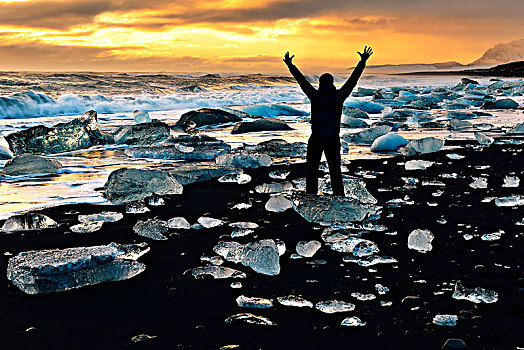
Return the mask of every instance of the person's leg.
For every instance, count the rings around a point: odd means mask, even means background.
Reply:
[[[345,196],[340,165],[341,167],[340,144],[340,140],[338,136],[326,140],[325,147],[325,153],[329,168],[331,181],[331,185],[334,195],[341,196]]]
[[[306,194],[318,194],[318,170],[324,146],[322,141],[312,136],[309,137],[307,148],[306,178]]]

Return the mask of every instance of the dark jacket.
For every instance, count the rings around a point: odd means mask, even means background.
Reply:
[[[338,136],[340,132],[340,122],[342,111],[343,103],[350,95],[365,67],[365,61],[360,61],[355,68],[351,75],[345,83],[340,89],[334,89],[325,91],[321,89],[319,91],[310,84],[296,66],[292,64],[288,66],[289,70],[311,102],[311,113],[312,135],[321,138],[334,136]]]

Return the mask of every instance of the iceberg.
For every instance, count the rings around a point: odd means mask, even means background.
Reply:
[[[432,250],[432,246],[431,243],[434,239],[434,235],[428,230],[416,229],[411,232],[408,237],[408,248],[416,250],[422,253],[425,253]]]
[[[455,285],[455,289],[452,298],[459,300],[466,300],[475,303],[493,303],[497,302],[498,298],[498,294],[494,291],[485,289],[480,287],[477,287],[473,289],[468,289],[464,287],[461,283],[461,281],[457,281]]]
[[[346,133],[341,136],[342,140],[343,140],[349,143],[367,144],[371,144],[375,139],[388,133],[393,129],[389,126],[385,125],[380,125],[378,126],[372,127],[356,133]]]
[[[306,157],[307,144],[302,142],[297,142],[289,143],[282,139],[273,139],[261,142],[255,145],[246,145],[245,148],[248,151],[252,151],[261,153],[266,154],[271,157]]]
[[[147,123],[151,122],[151,120],[148,112],[147,111],[135,110],[133,113],[133,117],[135,121],[135,123],[139,124],[142,123]]]
[[[371,147],[371,151],[396,151],[399,147],[407,145],[410,142],[406,140],[401,136],[395,133],[389,133],[379,137],[374,140]]]
[[[141,256],[148,252],[149,248],[146,243],[134,244],[124,244],[110,243],[109,245],[61,249],[41,250],[23,252],[9,259],[7,271],[7,278],[26,294],[50,293],[79,288],[104,282],[125,280],[133,277],[144,271],[147,266],[135,261]]]
[[[95,214],[81,215],[78,216],[78,220],[82,223],[97,222],[116,222],[122,219],[123,218],[123,214],[122,213],[114,212],[103,211],[103,212]]]
[[[292,183],[288,181],[287,181],[282,182],[264,183],[255,187],[255,192],[260,193],[268,194],[272,194],[291,191],[293,187]]]
[[[236,114],[226,110],[209,108],[201,108],[201,109],[190,111],[183,114],[177,122],[176,125],[183,128],[185,130],[190,130],[201,126],[222,124],[227,123],[238,122],[243,119]]]
[[[294,130],[286,122],[274,117],[267,117],[269,118],[259,119],[251,122],[243,121],[236,124],[233,128],[231,132],[233,134],[238,134],[252,132],[269,131],[273,131]]]
[[[252,105],[239,107],[234,108],[249,114],[253,116],[264,117],[264,118],[282,116],[308,116],[309,113],[287,106],[279,104],[260,104],[256,105]]]
[[[458,318],[458,316],[454,315],[442,314],[438,314],[434,316],[433,320],[433,324],[435,324],[441,326],[455,326],[457,322]]]
[[[516,125],[513,128],[508,131],[508,133],[515,133],[519,134],[520,133],[524,133],[524,123],[520,123]]]
[[[416,155],[423,154],[438,152],[444,145],[444,140],[439,139],[434,137],[428,137],[415,140],[411,141],[408,145],[400,149],[400,153],[406,156],[412,156]]]
[[[506,175],[504,179],[504,183],[503,183],[502,187],[506,187],[510,188],[519,187],[520,180],[518,176],[512,176]]]
[[[494,101],[488,101],[483,104],[481,108],[484,109],[515,109],[519,107],[519,104],[515,101],[509,98],[503,98],[505,99],[501,99]]]
[[[248,313],[241,313],[228,317],[225,321],[225,323],[233,323],[240,322],[259,325],[272,326],[276,325],[276,323],[264,317],[255,315]]]
[[[177,180],[180,184],[185,185],[197,182],[205,181],[220,177],[228,174],[237,173],[241,170],[231,165],[227,166],[220,165],[213,162],[191,162],[189,163],[179,163],[175,164],[169,168],[169,172],[172,177]]]
[[[166,234],[167,236],[169,233],[166,222],[158,219],[141,219],[134,225],[133,230],[134,232],[143,237],[146,237],[155,240],[167,240]]]
[[[336,242],[331,245],[331,249],[340,252],[346,253],[350,253],[357,257],[363,257],[372,255],[375,253],[379,252],[378,246],[373,242],[369,240],[353,237],[349,237],[347,238]]]
[[[247,278],[246,274],[238,270],[221,266],[210,265],[206,266],[199,267],[192,269],[192,275],[196,278],[202,278],[205,276],[210,276],[216,279],[239,278]]]
[[[299,241],[296,246],[296,250],[298,254],[304,257],[313,257],[318,250],[321,246],[321,242],[314,240],[310,241]]]
[[[23,231],[36,231],[48,228],[53,228],[58,227],[58,223],[49,217],[42,214],[34,213],[26,213],[24,214],[11,216],[5,221],[2,227],[2,233],[11,233]]]
[[[239,168],[250,168],[267,167],[271,165],[272,163],[271,157],[266,154],[260,153],[244,152],[239,153],[231,154],[225,154],[218,156],[215,160],[217,165],[226,166],[231,166]]]
[[[435,163],[431,161],[419,160],[410,160],[405,163],[405,169],[408,170],[424,170],[433,165]]]
[[[483,146],[489,146],[494,143],[495,139],[491,137],[479,132],[475,132],[474,135],[479,144]]]
[[[355,316],[350,317],[346,318],[341,322],[342,327],[343,326],[365,326],[366,324],[366,322],[364,322],[359,318]]]
[[[291,201],[289,199],[282,195],[274,195],[276,196],[271,196],[265,205],[265,209],[268,211],[273,212],[283,212],[292,207]]]
[[[151,122],[129,125],[125,125],[118,128],[113,132],[113,136],[115,144],[142,145],[153,145],[167,140],[171,133],[171,129],[169,125],[154,118]]]
[[[213,248],[214,252],[228,261],[242,264],[254,270],[255,272],[267,275],[274,276],[280,274],[279,250],[274,240],[260,240],[243,245],[236,242],[221,242]]]
[[[70,227],[70,230],[75,233],[90,233],[95,232],[101,229],[103,222],[99,221],[93,221],[91,222],[81,223]]]
[[[369,115],[365,112],[359,109],[350,107],[346,107],[344,106],[342,110],[342,120],[345,117],[356,119],[369,119]]]
[[[313,303],[299,296],[291,295],[287,295],[289,296],[279,297],[277,299],[280,304],[284,306],[297,307],[306,307],[313,308]]]
[[[250,308],[269,308],[273,307],[273,303],[272,300],[264,298],[256,297],[247,297],[243,295],[240,295],[236,300],[237,304],[239,307]]]
[[[479,178],[473,177],[473,182],[469,184],[469,187],[476,189],[480,189],[479,188],[483,189],[488,188],[488,179],[484,177],[477,177]]]
[[[380,113],[384,108],[381,104],[369,101],[361,100],[356,98],[352,98],[350,97],[344,102],[344,106],[358,109],[368,113]]]
[[[222,220],[208,217],[201,217],[197,219],[197,222],[205,228],[212,228],[220,226],[221,226],[225,223]]]
[[[218,181],[222,183],[231,183],[246,184],[250,182],[251,180],[251,176],[247,174],[241,173],[235,173],[233,174],[227,174],[222,176],[218,178]]]
[[[352,311],[355,309],[355,305],[351,303],[346,302],[337,300],[329,300],[325,301],[322,301],[315,304],[315,308],[322,312],[332,314],[330,313],[347,312]]]

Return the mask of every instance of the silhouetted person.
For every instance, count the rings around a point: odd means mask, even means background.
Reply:
[[[320,76],[318,90],[314,88],[292,62],[294,55],[290,57],[288,51],[284,57],[284,61],[301,88],[311,102],[311,126],[312,132],[308,141],[307,152],[306,185],[306,193],[311,194],[318,194],[318,170],[322,154],[324,151],[329,166],[333,195],[344,196],[344,191],[340,167],[341,163],[340,150],[340,125],[343,103],[350,95],[365,67],[366,62],[373,53],[371,47],[365,46],[363,53],[357,52],[361,58],[350,77],[340,89],[335,89],[333,76],[327,72]]]

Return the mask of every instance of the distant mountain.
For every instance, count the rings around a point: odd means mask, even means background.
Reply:
[[[481,76],[488,76],[511,77],[524,77],[524,61],[513,62],[504,64],[489,68],[478,68],[465,70],[443,71],[424,71],[418,72],[400,73],[403,75],[458,75]]]
[[[460,70],[469,67],[458,62],[453,61],[449,62],[427,64],[403,64],[395,65],[391,64],[381,65],[368,65],[366,68],[366,73],[373,73],[394,74],[407,73],[421,71],[437,71],[445,69],[448,70]]]
[[[524,60],[524,38],[519,40],[515,40],[507,43],[500,43],[489,49],[484,53],[482,57],[471,63],[470,65],[481,66],[490,66],[499,64],[503,64],[516,61],[520,61]]]

